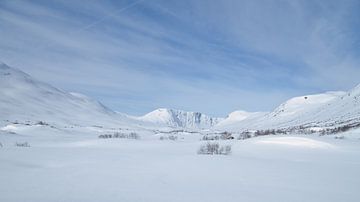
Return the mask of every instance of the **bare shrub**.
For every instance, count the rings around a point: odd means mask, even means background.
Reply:
[[[39,121],[35,124],[38,125],[40,125],[45,126],[50,125],[44,121]]]
[[[30,147],[30,144],[28,142],[24,142],[20,143],[21,142],[16,142],[15,145],[17,147]]]
[[[128,139],[140,139],[140,137],[137,133],[133,132],[131,132],[128,137]]]
[[[178,136],[174,135],[170,135],[166,136],[160,136],[160,138],[158,139],[163,140],[169,140],[176,141],[178,138]]]
[[[229,145],[222,146],[217,143],[218,142],[212,143],[209,142],[204,145],[201,145],[198,151],[198,154],[213,155],[227,155],[231,154],[231,146]]]
[[[226,132],[224,132],[220,134],[220,138],[223,140],[234,139],[234,138],[230,132],[224,131]]]
[[[102,134],[104,135],[99,135],[98,138],[103,139],[113,138],[112,137],[112,135],[110,134]]]
[[[138,133],[132,132],[127,134],[125,133],[121,133],[117,132],[113,134],[103,134],[98,136],[98,138],[103,139],[117,138],[124,139],[140,139],[140,135],[136,134]]]
[[[178,138],[178,137],[174,135],[171,135],[167,138],[170,140],[176,141]]]
[[[345,136],[341,135],[342,136],[336,136],[333,138],[338,139],[345,139]]]
[[[235,139],[230,132],[228,132],[224,131],[226,132],[211,134],[207,134],[202,137],[202,140],[206,141],[215,140],[228,140]]]
[[[202,138],[202,140],[206,141],[213,140],[218,140],[221,138],[217,135],[204,135]]]
[[[242,140],[246,139],[251,138],[251,135],[252,133],[248,131],[244,131],[246,132],[242,132],[240,135],[239,133],[238,140]]]

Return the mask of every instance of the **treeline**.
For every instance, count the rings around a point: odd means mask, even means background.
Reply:
[[[208,134],[203,136],[202,140],[206,141],[213,140],[226,140],[235,139],[235,138],[232,134],[232,133],[225,131],[225,132],[214,134]]]
[[[238,139],[245,139],[253,137],[271,135],[276,135],[297,134],[312,134],[327,135],[336,134],[344,132],[360,127],[360,123],[358,122],[359,123],[354,123],[343,125],[341,126],[328,128],[318,129],[317,130],[310,127],[301,126],[289,128],[279,129],[268,129],[264,130],[246,131],[240,133]]]

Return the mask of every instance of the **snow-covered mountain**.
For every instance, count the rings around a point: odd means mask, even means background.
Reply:
[[[162,108],[159,108],[141,117],[138,117],[138,119],[146,122],[150,122],[155,124],[168,126],[172,127],[189,128],[195,129],[195,128],[199,129],[203,129],[210,128],[218,123],[223,119],[219,118],[214,118],[203,114],[199,112],[189,112],[178,110]]]
[[[33,78],[29,75],[15,68],[10,67],[0,62],[0,121],[8,120],[8,122],[21,121],[37,121],[50,122],[60,124],[99,125],[115,125],[124,124],[129,125],[133,124],[133,121],[125,116],[119,115],[103,105],[99,102],[77,93],[68,93]]]
[[[189,112],[178,110],[160,108],[140,117],[134,117],[115,112],[103,105],[99,102],[79,93],[68,93],[33,78],[27,74],[15,68],[11,68],[5,64],[0,64],[0,122],[33,121],[31,122],[41,121],[59,124],[114,126],[119,127],[123,126],[130,127],[130,126],[153,129],[166,127],[188,129],[208,129],[236,131],[265,129],[304,128],[321,128],[334,127],[352,124],[360,124],[360,85],[347,92],[329,92],[321,94],[301,96],[290,99],[283,103],[272,112],[252,112],[236,111],[230,114],[225,119],[211,117],[198,112]]]
[[[0,122],[36,122],[41,121],[49,123],[79,125],[89,126],[93,125],[117,127],[126,126],[126,127],[133,126],[153,129],[157,128],[172,127],[198,129],[209,128],[218,123],[220,119],[207,116],[197,112],[187,112],[178,110],[164,109],[159,109],[149,113],[141,117],[135,117],[113,111],[99,102],[79,93],[69,93],[37,80],[18,69],[7,66],[6,64],[0,63]]]
[[[224,130],[240,131],[247,130],[270,129],[293,128],[297,127],[308,128],[324,128],[341,126],[347,124],[353,124],[360,123],[360,85],[347,92],[329,92],[321,94],[307,95],[293,98],[283,103],[273,111],[268,113],[259,113],[254,116],[239,116],[244,118],[237,119],[230,116],[221,123],[216,126],[217,129]]]

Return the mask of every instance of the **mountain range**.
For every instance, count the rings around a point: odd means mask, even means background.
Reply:
[[[208,129],[219,131],[234,131],[238,132],[248,130],[305,128],[316,130],[347,125],[357,125],[360,121],[360,85],[347,92],[328,92],[320,94],[300,96],[288,100],[272,111],[270,112],[253,112],[237,111],[230,113],[227,117],[223,118],[211,117],[199,112],[188,112],[180,110],[160,108],[142,116],[137,117],[115,112],[99,102],[79,93],[69,93],[35,79],[18,69],[10,67],[2,63],[0,66],[0,123],[17,122],[15,121],[26,122],[45,121],[50,123],[68,125],[90,125],[140,127],[156,128],[161,127],[191,129],[195,130]]]

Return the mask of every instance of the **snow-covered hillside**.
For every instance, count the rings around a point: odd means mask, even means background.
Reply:
[[[236,120],[230,116],[222,122],[229,123],[231,124],[218,124],[215,128],[222,130],[242,131],[245,130],[271,129],[290,128],[300,127],[305,128],[322,128],[342,126],[346,124],[355,124],[360,122],[360,86],[358,86],[348,92],[329,92],[321,94],[307,95],[293,98],[283,103],[272,112],[260,114],[259,116],[251,116]]]
[[[146,122],[173,127],[187,128],[196,129],[203,129],[210,128],[218,123],[223,119],[219,118],[213,118],[198,112],[189,112],[177,110],[161,108],[153,111],[141,117],[138,117],[138,119]]]
[[[217,128],[230,126],[234,124],[236,124],[245,120],[252,120],[257,119],[265,115],[268,112],[253,112],[239,111],[235,111],[231,113],[225,118],[216,125]]]
[[[77,93],[68,93],[42,82],[38,81],[27,74],[15,68],[10,67],[5,64],[0,64],[0,120],[9,122],[20,121],[27,121],[34,122],[41,121],[49,123],[64,124],[95,125],[125,125],[129,125],[133,124],[133,121],[125,116],[117,114],[100,103],[85,96]]]

